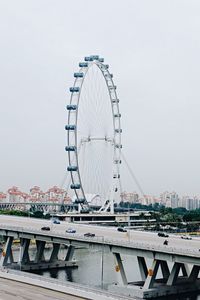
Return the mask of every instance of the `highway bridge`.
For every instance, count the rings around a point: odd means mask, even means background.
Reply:
[[[181,236],[170,235],[167,239],[168,245],[163,244],[166,237],[159,237],[156,233],[142,232],[137,231],[119,232],[116,228],[87,225],[75,224],[64,222],[60,224],[53,224],[49,221],[39,219],[25,218],[6,216],[0,216],[0,234],[6,238],[6,245],[1,260],[1,265],[7,267],[20,266],[21,270],[27,270],[36,267],[41,268],[64,265],[67,267],[73,265],[73,254],[76,247],[92,247],[113,253],[117,262],[116,269],[120,272],[122,284],[113,285],[109,287],[109,291],[120,293],[129,296],[136,296],[146,298],[191,291],[196,291],[200,288],[198,276],[200,267],[200,239],[196,238],[189,240],[181,239]],[[128,255],[137,257],[138,265],[141,276],[137,282],[128,282],[125,270],[123,264],[123,259]],[[14,239],[19,239],[21,243],[18,262],[14,262],[12,252],[12,244]],[[37,252],[34,261],[30,261],[28,250],[31,239],[36,241]],[[58,261],[58,254],[61,245],[67,245],[67,250],[64,262]],[[45,245],[52,242],[52,253],[49,260],[45,260],[44,253]],[[65,233],[69,226],[76,230],[76,233]],[[87,237],[83,235],[88,232],[95,234],[95,237]],[[51,227],[49,232],[40,229],[45,226]],[[152,265],[147,268],[147,259],[151,259]],[[160,275],[158,271],[160,268]]]

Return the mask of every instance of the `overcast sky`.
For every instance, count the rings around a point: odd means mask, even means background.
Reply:
[[[145,193],[158,195],[161,191],[174,190],[181,194],[200,194],[200,23],[200,1],[188,0],[136,0],[100,0],[53,0],[0,0],[0,149],[0,190],[5,191],[14,184],[27,192],[32,185],[40,185],[44,190],[53,185],[60,185],[66,170],[67,158],[64,148],[66,143],[66,133],[64,129],[67,118],[65,107],[69,100],[68,88],[73,84],[73,73],[78,70],[78,64],[85,55],[100,54],[110,66],[110,70],[113,74],[120,100],[120,108],[122,115],[123,141],[123,152]],[[137,191],[137,187],[132,180],[127,171],[123,171],[123,188],[128,191]]]

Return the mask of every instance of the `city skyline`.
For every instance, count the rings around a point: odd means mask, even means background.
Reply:
[[[34,186],[30,188],[28,192],[26,192],[15,186],[10,187],[7,191],[0,191],[0,202],[12,203],[16,203],[20,202],[24,203],[29,202],[46,202],[71,203],[75,201],[75,198],[70,196],[67,190],[58,187],[54,185],[55,186],[50,187],[45,191],[38,186]],[[200,195],[180,195],[173,191],[170,192],[166,191],[163,192],[159,195],[142,195],[134,191],[130,192],[123,191],[120,195],[121,200],[114,202],[119,204],[121,201],[130,203],[131,204],[135,203],[145,205],[152,205],[156,204],[162,205],[173,208],[183,207],[189,210],[198,209],[200,208]],[[94,204],[102,206],[103,201],[96,195],[86,195],[87,201]]]

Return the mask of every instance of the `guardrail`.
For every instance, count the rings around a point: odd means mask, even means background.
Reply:
[[[145,242],[130,241],[130,240],[126,241],[121,239],[111,239],[103,236],[87,237],[83,236],[85,235],[80,235],[76,233],[72,234],[73,233],[62,233],[58,231],[54,231],[47,235],[47,234],[39,229],[36,229],[32,227],[23,227],[7,225],[0,223],[0,230],[8,230],[20,233],[23,235],[23,233],[37,235],[48,236],[56,238],[60,238],[64,240],[73,241],[78,241],[86,243],[113,246],[135,249],[141,250],[148,251],[160,252],[164,254],[171,254],[182,255],[190,257],[200,258],[200,249],[195,249],[189,248],[185,249],[180,247],[174,247],[167,245],[158,245],[152,244]]]

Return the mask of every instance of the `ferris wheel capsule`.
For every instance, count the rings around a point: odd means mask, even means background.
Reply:
[[[75,92],[79,92],[80,90],[80,88],[78,87],[70,87],[70,90],[69,88],[70,92],[74,93]]]
[[[85,57],[84,59],[86,62],[90,62],[94,60],[93,59],[90,55],[89,57]]]
[[[67,167],[67,171],[71,171],[69,172],[73,171],[73,172],[78,170],[78,167],[77,166],[73,166],[71,165]]]
[[[75,74],[74,72],[74,77],[77,78],[83,78],[84,77],[84,73],[82,72],[76,72]]]
[[[82,204],[86,202],[86,199],[82,198],[78,199],[75,199],[75,203],[78,204]]]
[[[117,149],[121,149],[122,147],[122,145],[120,144],[115,144],[115,146]]]
[[[91,56],[92,60],[99,60],[99,55],[91,55],[90,58]]]
[[[122,129],[121,128],[119,129],[115,129],[115,132],[118,133],[122,133]]]
[[[115,159],[114,162],[116,164],[121,164],[122,161],[119,159]]]
[[[112,103],[114,103],[118,104],[119,103],[119,99],[112,99]]]
[[[76,125],[66,125],[65,128],[67,130],[75,130],[76,129]]]
[[[76,110],[77,109],[77,105],[70,105],[72,104],[66,106],[67,110]]]
[[[72,184],[70,185],[71,189],[80,189],[81,187],[82,186],[78,183],[74,184]]]
[[[72,152],[76,151],[76,146],[66,146],[65,149],[67,151],[74,151]]]
[[[88,63],[86,62],[80,62],[79,65],[79,67],[83,68],[87,68],[88,67]]]
[[[120,118],[121,116],[121,114],[119,113],[115,114],[114,115],[115,118]]]

